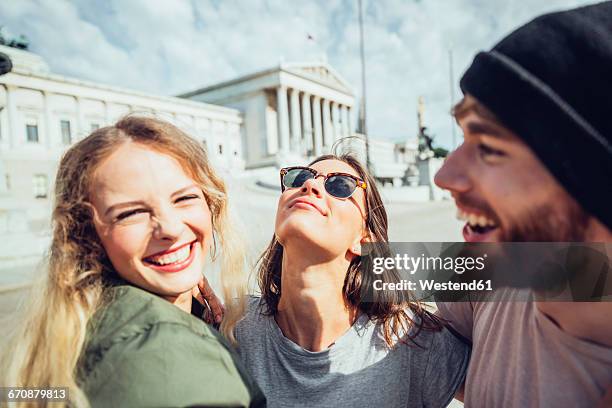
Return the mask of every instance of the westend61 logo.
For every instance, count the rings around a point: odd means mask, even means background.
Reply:
[[[466,282],[455,282],[449,281],[441,276],[450,274],[461,275],[467,272],[479,272],[485,270],[485,261],[487,254],[479,256],[427,256],[423,253],[419,256],[413,256],[406,253],[388,257],[372,257],[372,272],[376,275],[381,275],[386,272],[396,272],[401,276],[410,276],[410,279],[400,279],[394,282],[386,282],[381,279],[373,280],[373,290],[378,291],[401,291],[405,290],[425,292],[440,291],[491,291],[493,288],[490,280],[477,279]],[[442,279],[431,278],[432,273]],[[429,274],[429,278],[424,277]]]
[[[442,242],[392,242],[364,244],[362,248],[363,260],[360,264],[364,283],[362,298],[376,300],[380,291],[405,292],[397,296],[410,296],[416,299],[442,301],[463,301],[476,298],[488,301],[530,301],[537,297],[538,301],[612,301],[612,243],[531,242],[485,243]],[[509,291],[519,295],[508,296]]]
[[[429,271],[436,270],[453,271],[458,274],[462,274],[467,271],[482,271],[485,267],[485,258],[487,258],[487,254],[476,257],[453,257],[427,256],[423,255],[416,257],[405,254],[398,254],[394,257],[377,257],[373,258],[373,267],[372,269],[375,274],[379,275],[386,271],[394,270],[407,272],[412,275],[420,271]]]

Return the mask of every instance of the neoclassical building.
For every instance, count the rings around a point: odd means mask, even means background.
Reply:
[[[273,68],[200,89],[175,97],[160,96],[54,74],[40,56],[23,50],[0,46],[0,52],[10,55],[14,66],[13,71],[0,77],[0,232],[13,230],[14,219],[26,220],[33,217],[31,208],[48,209],[57,166],[62,153],[73,143],[98,128],[112,123],[122,116],[131,112],[152,115],[173,122],[205,146],[214,165],[219,169],[243,170],[303,163],[315,156],[329,152],[334,142],[343,137],[357,135],[353,132],[355,97],[351,86],[327,63],[283,63]],[[404,153],[400,158],[393,142],[370,140],[370,154],[374,173],[379,180],[396,184],[401,182],[408,166]],[[356,150],[363,149],[364,143],[356,136]],[[28,211],[27,216],[12,217],[20,211]],[[270,171],[276,184],[276,170]]]
[[[225,106],[239,110],[243,115],[243,139],[246,168],[253,168],[269,166],[281,166],[288,163],[302,162],[308,158],[327,152],[336,140],[352,134],[353,112],[355,97],[349,84],[327,63],[317,62],[315,63],[282,63],[276,67],[179,95],[183,98]]]
[[[55,174],[60,157],[68,146],[98,128],[112,123],[122,116],[131,112],[153,115],[174,123],[205,145],[214,164],[220,169],[244,169],[241,133],[242,118],[239,110],[173,97],[168,97],[138,92],[131,90],[62,76],[51,73],[46,62],[37,54],[0,45],[0,51],[10,56],[13,62],[13,71],[0,77],[0,232],[3,227],[2,208],[33,203],[48,203]]]

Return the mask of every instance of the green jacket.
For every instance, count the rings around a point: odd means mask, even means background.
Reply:
[[[84,351],[80,359],[78,375],[80,385],[88,397],[92,407],[165,407],[188,406],[240,407],[254,407],[265,406],[265,398],[254,382],[250,380],[226,342],[218,332],[193,315],[186,313],[162,298],[130,285],[125,284],[111,287],[104,296],[107,300],[90,321]]]

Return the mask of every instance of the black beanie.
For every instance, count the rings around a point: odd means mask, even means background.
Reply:
[[[496,115],[502,124],[524,140],[553,175],[584,209],[612,230],[612,1],[541,16],[514,31],[488,52],[479,52],[459,83],[463,92],[471,95]]]

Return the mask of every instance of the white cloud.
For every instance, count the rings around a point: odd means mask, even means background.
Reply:
[[[14,34],[24,34],[29,37],[32,50],[44,56],[56,73],[163,94],[175,94],[276,65],[282,57],[286,61],[312,60],[326,53],[329,62],[354,86],[356,94],[360,94],[359,34],[357,19],[357,0],[321,0],[310,2],[290,2],[278,0],[209,1],[113,0],[106,2],[47,0],[30,1],[4,0],[0,3],[0,25],[4,25]],[[392,0],[364,1],[367,69],[368,129],[376,137],[399,139],[416,135],[416,102],[419,94],[425,97],[427,123],[440,144],[449,146],[451,141],[450,94],[448,51],[452,46],[455,69],[454,97],[459,99],[458,79],[477,51],[489,48],[516,27],[540,13],[591,3],[583,0]],[[315,38],[315,42],[306,40],[309,34]]]

